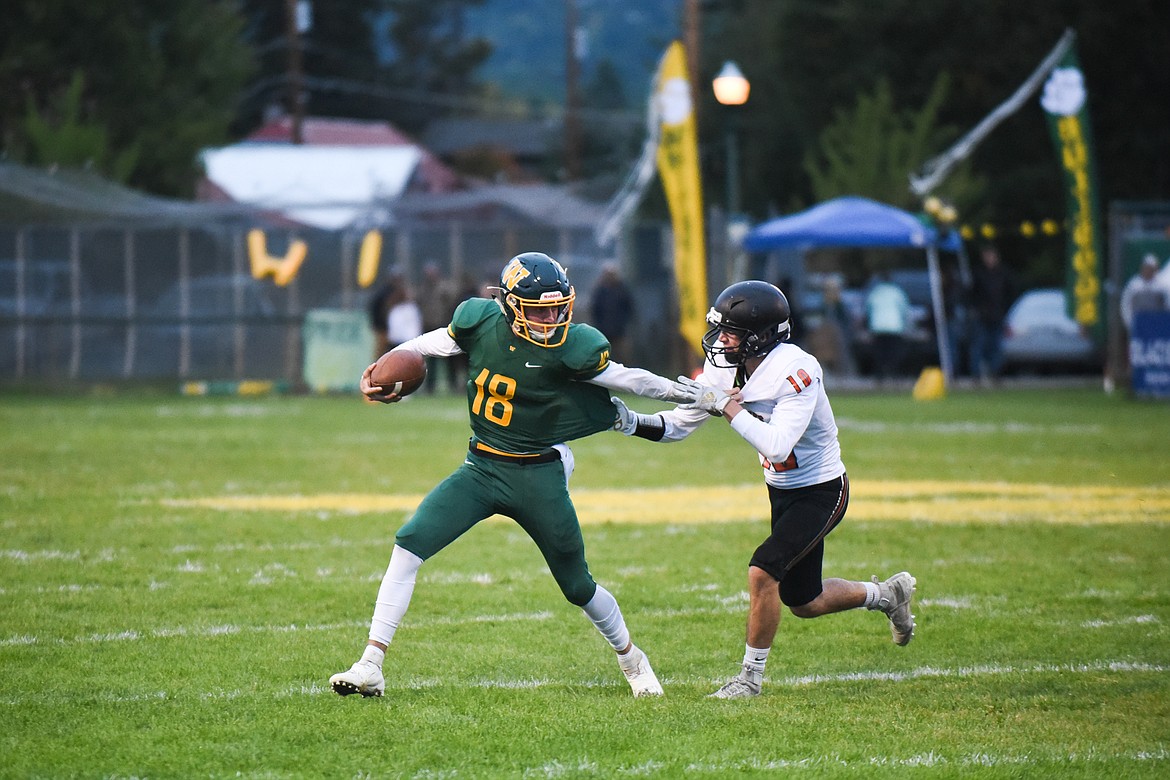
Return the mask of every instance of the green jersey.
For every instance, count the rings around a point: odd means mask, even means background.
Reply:
[[[472,298],[459,305],[447,330],[469,359],[468,397],[471,426],[476,440],[506,452],[523,454],[541,451],[553,445],[612,428],[616,413],[607,388],[585,382],[608,367],[610,344],[598,330],[586,324],[570,324],[564,344],[550,348],[537,346],[514,335],[499,305],[491,299]]]

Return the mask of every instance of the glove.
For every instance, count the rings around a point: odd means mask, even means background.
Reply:
[[[698,402],[707,386],[700,383],[688,377],[680,376],[677,381],[672,383],[670,395],[665,400],[680,404],[693,404]]]
[[[681,385],[690,388],[694,395],[694,400],[679,404],[679,408],[688,410],[697,409],[705,411],[714,416],[722,416],[726,405],[733,399],[733,395],[684,376],[679,376],[676,385]]]
[[[638,415],[630,410],[619,398],[611,397],[611,401],[617,410],[617,414],[612,428],[628,436],[633,435],[637,428],[638,420]]]

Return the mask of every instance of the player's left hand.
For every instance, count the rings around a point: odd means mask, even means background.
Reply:
[[[611,401],[616,409],[617,415],[614,422],[613,428],[628,436],[633,435],[637,428],[638,421],[637,414],[631,411],[625,403],[616,397],[611,397]]]
[[[695,392],[694,400],[679,405],[679,409],[697,409],[705,411],[714,416],[722,416],[724,410],[728,403],[739,398],[739,389],[735,388],[729,393],[685,376],[679,376],[677,384],[685,385],[692,388]]]
[[[395,403],[401,400],[400,396],[394,393],[385,393],[383,387],[372,383],[372,371],[377,363],[372,363],[364,370],[359,383],[359,389],[369,401],[384,403]]]

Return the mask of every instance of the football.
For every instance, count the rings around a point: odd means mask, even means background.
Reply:
[[[426,375],[426,366],[424,358],[414,351],[401,350],[384,353],[376,362],[371,375],[372,383],[383,388],[386,393],[394,393],[403,397],[413,393],[422,385]]]

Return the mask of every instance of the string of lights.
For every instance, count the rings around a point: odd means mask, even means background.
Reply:
[[[1027,220],[1013,225],[999,225],[991,223],[982,223],[977,225],[963,224],[959,226],[959,234],[966,240],[972,240],[976,238],[991,239],[1002,236],[1017,236],[1025,238],[1036,238],[1056,236],[1062,232],[1064,228],[1062,222],[1050,218],[1038,221]]]
[[[1016,224],[999,224],[988,222],[974,223],[961,223],[958,218],[958,212],[954,205],[936,196],[931,195],[923,200],[923,211],[926,218],[935,228],[944,233],[956,229],[964,240],[984,239],[989,240],[1006,236],[1028,238],[1039,238],[1056,236],[1064,230],[1064,222],[1053,219],[1025,220]]]

